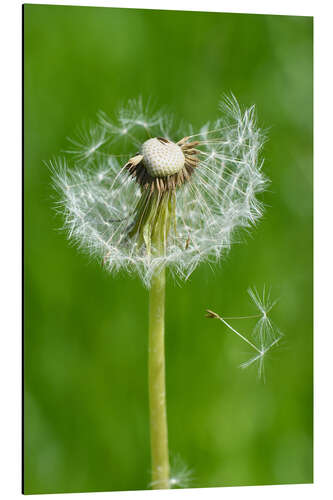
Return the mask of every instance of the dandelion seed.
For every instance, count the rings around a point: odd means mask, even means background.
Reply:
[[[269,317],[268,315],[278,300],[271,301],[270,296],[270,289],[264,288],[261,296],[256,288],[249,288],[248,293],[258,310],[258,314],[253,315],[241,316],[223,317],[211,310],[206,309],[206,318],[216,319],[220,320],[224,325],[254,350],[256,354],[248,360],[240,364],[240,367],[244,369],[256,363],[258,366],[258,377],[264,379],[264,357],[271,349],[279,343],[283,335]],[[251,341],[231,325],[228,321],[238,319],[258,319],[251,333],[257,343]]]
[[[104,145],[106,140],[105,129],[99,125],[92,125],[86,129],[82,128],[78,129],[76,138],[69,138],[69,142],[71,143],[71,149],[68,149],[64,152],[71,155],[75,158],[77,162],[84,162],[88,164],[92,161],[93,157],[98,155],[100,148]]]

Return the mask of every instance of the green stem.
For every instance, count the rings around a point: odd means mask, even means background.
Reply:
[[[165,299],[165,269],[155,271],[152,278],[149,303],[149,392],[150,414],[151,455],[152,461],[152,485],[153,489],[165,489],[169,488],[169,467],[168,444],[167,422],[166,407],[165,370],[164,331]]]

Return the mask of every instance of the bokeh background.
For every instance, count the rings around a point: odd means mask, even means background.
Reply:
[[[197,126],[217,116],[217,103],[222,93],[232,91],[243,105],[256,104],[261,126],[268,129],[269,139],[264,148],[266,173],[271,180],[270,188],[261,198],[267,206],[263,220],[218,267],[201,266],[184,285],[168,280],[167,297],[166,340],[169,441],[172,457],[192,470],[191,487],[301,483],[312,483],[312,49],[312,18],[279,16],[24,5],[25,230],[25,320],[24,493],[41,493],[147,489],[150,479],[147,374],[147,292],[138,279],[107,275],[100,266],[68,244],[59,228],[63,221],[54,213],[50,172],[44,163],[69,145],[66,140],[83,121],[94,120],[98,109],[112,115],[122,101],[142,95],[175,112],[178,117]],[[242,371],[238,366],[247,357],[246,346],[219,322],[203,318],[207,307],[224,314],[246,314],[255,312],[245,292],[250,284],[261,288],[264,284],[272,286],[272,296],[281,298],[272,316],[285,335],[284,343],[266,361],[266,382],[259,381],[255,368]],[[244,323],[236,325],[246,334],[253,325]]]

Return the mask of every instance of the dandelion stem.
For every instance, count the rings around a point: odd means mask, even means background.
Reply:
[[[152,487],[155,489],[165,489],[169,488],[169,465],[167,424],[166,405],[165,372],[164,328],[165,302],[165,268],[156,271],[152,277],[149,302],[149,387],[150,421],[151,454],[152,464]]]

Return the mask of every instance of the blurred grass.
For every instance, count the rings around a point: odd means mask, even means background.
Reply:
[[[169,437],[171,454],[179,455],[193,471],[192,487],[295,483],[309,483],[312,478],[312,18],[35,5],[24,5],[25,50],[25,493],[42,493],[146,489],[150,479],[147,382],[147,294],[138,279],[106,275],[101,268],[68,244],[65,235],[56,230],[62,225],[52,208],[50,174],[43,162],[67,147],[66,139],[83,120],[94,120],[99,109],[111,114],[127,98],[150,96],[176,113],[178,117],[197,126],[217,115],[217,102],[223,92],[233,91],[243,105],[256,104],[261,126],[269,127],[265,169],[272,182],[269,190],[262,197],[268,208],[262,221],[240,245],[235,245],[228,258],[213,270],[203,264],[182,287],[169,279],[167,294],[166,342]],[[260,287],[265,283],[272,286],[274,295],[281,297],[274,318],[286,335],[285,344],[267,362],[267,384],[258,382],[254,368],[244,372],[236,367],[245,358],[244,345],[226,331],[221,323],[203,318],[206,306],[223,313],[242,314],[253,311],[246,298],[247,286],[254,284]]]

